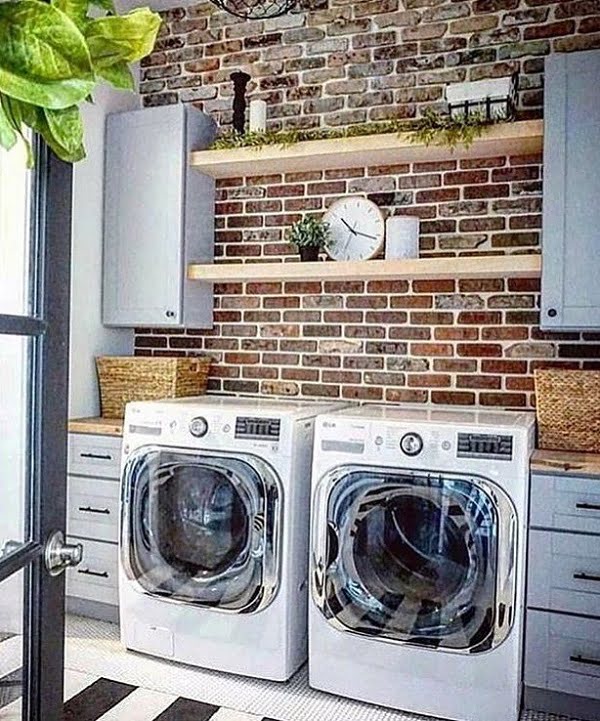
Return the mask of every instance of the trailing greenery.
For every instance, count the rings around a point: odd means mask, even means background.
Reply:
[[[288,241],[295,244],[298,248],[317,248],[321,250],[326,248],[330,239],[330,231],[329,224],[318,219],[312,216],[304,216],[302,219],[293,224],[288,232],[287,237]]]
[[[134,83],[129,64],[140,60],[152,51],[161,21],[160,16],[146,8],[141,8],[122,15],[117,14],[112,0],[15,0],[11,2],[0,2],[0,145],[9,151],[21,137],[28,149],[28,163],[32,163],[31,152],[25,131],[27,127],[39,133],[58,156],[67,162],[75,162],[85,157],[83,125],[79,107],[83,101],[92,102],[92,93],[99,82],[105,81],[120,89],[134,90]]]
[[[447,146],[453,149],[461,144],[468,148],[477,138],[482,136],[489,126],[499,121],[488,120],[481,114],[472,114],[467,117],[455,117],[432,110],[426,110],[423,116],[416,120],[394,120],[360,124],[339,128],[320,128],[297,130],[254,132],[248,132],[242,135],[231,129],[224,131],[211,146],[212,149],[254,148],[258,150],[266,146],[275,145],[283,149],[302,141],[345,138],[381,134],[395,133],[399,135],[408,134],[410,142]]]

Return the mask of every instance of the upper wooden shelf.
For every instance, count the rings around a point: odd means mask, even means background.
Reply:
[[[524,255],[440,257],[407,260],[394,260],[303,262],[189,264],[188,269],[188,279],[214,282],[244,282],[322,280],[367,280],[485,278],[539,276],[541,271],[541,255]]]
[[[241,148],[225,150],[206,150],[191,152],[191,165],[198,171],[215,178],[240,177],[284,172],[386,165],[417,161],[432,161],[466,157],[479,158],[510,154],[517,155],[540,152],[543,144],[543,121],[534,120],[500,124],[491,127],[467,149],[462,145],[453,150],[447,147],[411,143],[408,135],[386,134],[324,140],[304,141],[286,148],[274,145],[265,146],[261,149],[251,148]]]

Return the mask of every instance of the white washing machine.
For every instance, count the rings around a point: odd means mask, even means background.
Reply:
[[[218,670],[273,680],[286,680],[306,659],[307,572],[311,458],[315,415],[339,407],[330,404],[206,396],[168,401],[130,403],[126,410],[123,445],[119,589],[122,642],[128,649]]]
[[[309,606],[309,677],[311,686],[333,693],[407,711],[463,721],[516,721],[520,709],[529,463],[534,443],[534,414],[364,406],[321,416],[316,423],[313,469],[311,551],[311,600]]]

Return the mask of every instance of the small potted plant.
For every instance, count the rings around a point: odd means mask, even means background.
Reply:
[[[318,261],[319,252],[327,247],[330,235],[329,224],[312,216],[306,216],[292,225],[288,235],[288,240],[297,246],[300,257],[302,261]]]

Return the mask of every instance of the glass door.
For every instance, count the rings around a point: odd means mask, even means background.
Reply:
[[[36,145],[36,170],[27,172],[20,151],[0,152],[0,602],[0,721],[58,721],[62,718],[64,645],[64,566],[76,563],[82,549],[63,545],[66,498],[66,431],[68,364],[71,193],[72,167],[59,161],[41,144]]]

